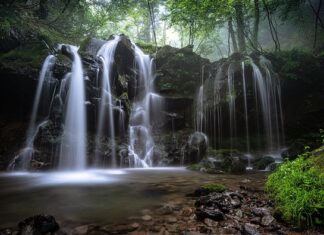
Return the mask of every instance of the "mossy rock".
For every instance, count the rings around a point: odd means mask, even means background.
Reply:
[[[197,196],[204,196],[213,193],[221,193],[226,191],[226,187],[224,185],[212,182],[210,183],[208,183],[202,186],[196,190],[195,189],[194,195]]]
[[[216,192],[221,193],[225,191],[226,189],[226,187],[224,185],[216,183],[210,183],[203,185],[201,188],[204,190],[208,191],[208,193],[211,193]]]
[[[253,164],[253,168],[257,170],[263,170],[270,164],[275,162],[275,161],[272,157],[268,156],[264,156],[266,157],[263,157],[258,160]]]

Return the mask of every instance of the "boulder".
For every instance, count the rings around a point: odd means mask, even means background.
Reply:
[[[56,221],[54,217],[50,215],[37,215],[30,217],[20,222],[19,222],[18,226],[20,235],[44,235],[49,233],[53,233],[59,230],[59,225]]]

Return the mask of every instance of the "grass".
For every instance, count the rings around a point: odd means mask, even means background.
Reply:
[[[324,226],[324,145],[322,148],[311,153],[306,153],[299,156],[295,161],[288,161],[283,164],[272,174],[269,177],[266,184],[266,190],[275,203],[277,211],[282,215],[283,219],[300,227]]]

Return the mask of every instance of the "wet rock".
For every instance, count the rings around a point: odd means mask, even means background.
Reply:
[[[3,228],[5,229],[0,229],[0,235],[12,235],[13,234],[13,230],[10,228]]]
[[[269,210],[266,208],[254,208],[253,207],[252,212],[254,215],[262,217],[262,216],[269,215],[271,214]]]
[[[181,214],[187,217],[191,216],[193,212],[192,208],[188,207],[184,207],[181,212]]]
[[[245,223],[243,227],[243,234],[246,235],[261,235],[259,231],[258,232],[258,227],[259,226],[255,225],[249,223]]]
[[[168,217],[167,222],[170,223],[176,223],[178,221],[176,217]]]
[[[74,229],[72,233],[76,235],[80,235],[87,234],[89,228],[88,225],[81,225],[83,226],[79,226],[75,228]]]
[[[207,218],[205,218],[204,221],[205,224],[210,227],[217,226],[218,224],[219,223],[211,219]]]
[[[250,222],[254,224],[260,224],[261,218],[259,217],[254,217],[250,219]]]
[[[152,220],[152,216],[148,215],[145,215],[141,217],[143,221],[148,221]]]
[[[200,162],[206,154],[208,146],[208,139],[206,135],[204,133],[200,132],[196,132],[189,136],[189,139],[184,149],[185,157],[184,156],[185,162],[185,164],[191,164]]]
[[[196,214],[197,219],[202,221],[206,218],[213,219],[211,220],[220,221],[225,219],[224,215],[221,211],[217,209],[213,210],[205,209],[197,209],[195,214]]]
[[[54,217],[50,215],[37,215],[30,217],[18,223],[19,233],[21,235],[41,235],[49,233],[53,233],[59,230],[59,226]]]
[[[272,224],[275,220],[276,219],[272,216],[270,215],[266,215],[262,217],[261,221],[261,225],[264,226],[268,226]]]

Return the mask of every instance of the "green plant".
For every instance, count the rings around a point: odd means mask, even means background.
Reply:
[[[188,168],[186,169],[194,171],[199,171],[201,167],[200,168],[200,164],[193,164],[186,167]]]
[[[216,183],[210,183],[203,185],[201,188],[207,193],[211,193],[216,192],[220,193],[225,191],[226,189],[226,187],[224,185]]]
[[[266,184],[266,190],[270,196],[275,201],[276,209],[281,213],[283,218],[288,221],[301,227],[311,227],[314,225],[324,225],[324,169],[323,164],[318,164],[317,160],[319,156],[309,156],[312,154],[308,152],[300,156],[295,161],[288,161],[284,163],[272,174],[269,177]]]

